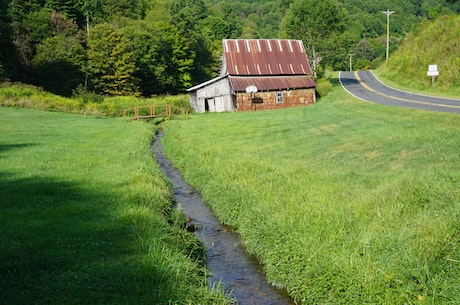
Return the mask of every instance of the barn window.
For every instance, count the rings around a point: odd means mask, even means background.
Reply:
[[[276,94],[276,103],[279,104],[285,103],[284,102],[284,95],[282,91],[278,91]]]

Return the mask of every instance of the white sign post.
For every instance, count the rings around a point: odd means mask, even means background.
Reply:
[[[428,69],[427,76],[431,76],[432,80],[432,87],[434,87],[434,83],[435,77],[439,75],[438,67],[437,64],[432,64],[434,65],[429,65]]]

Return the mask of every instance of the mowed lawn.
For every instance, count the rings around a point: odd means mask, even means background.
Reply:
[[[186,179],[198,189],[222,221],[236,227],[248,250],[257,255],[265,266],[268,280],[275,285],[286,288],[293,298],[306,304],[460,304],[460,116],[456,115],[387,107],[355,100],[336,87],[332,93],[315,105],[276,111],[192,115],[188,121],[174,121],[165,125],[164,152],[181,171]]]
[[[154,136],[153,125],[140,122],[126,122],[121,120],[8,108],[0,108],[0,304],[227,304],[222,296],[207,290],[205,271],[201,266],[203,249],[195,237],[180,227],[185,218],[172,208],[171,190],[160,171],[150,151],[150,144]]]

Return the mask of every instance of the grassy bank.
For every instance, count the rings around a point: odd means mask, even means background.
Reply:
[[[42,90],[41,88],[30,85],[18,83],[0,83],[0,106],[9,107],[24,108],[58,112],[77,113],[88,115],[92,115],[112,117],[119,117],[123,116],[123,109],[139,105],[161,105],[168,104],[188,110],[191,110],[188,95],[162,96],[147,98],[143,98],[123,96],[117,97],[105,96],[101,96],[86,92],[80,92],[71,98],[59,96]]]
[[[424,20],[416,30],[408,33],[400,47],[393,53],[389,59],[389,63],[384,65],[378,69],[377,74],[384,82],[394,87],[405,89],[410,91],[421,92],[428,94],[460,98],[460,60],[459,56],[460,34],[460,15],[446,15],[438,17],[436,20]],[[438,64],[439,75],[435,80],[434,88],[432,88],[431,81],[431,77],[427,77],[428,65]]]
[[[323,101],[309,107],[263,112],[192,115],[190,120],[169,122],[165,127],[165,152],[189,182],[198,189],[223,222],[236,226],[249,251],[257,255],[264,264],[269,281],[275,285],[285,287],[294,298],[306,304],[454,304],[460,303],[460,193],[460,121],[457,115],[388,107],[354,100],[336,87]]]
[[[153,136],[153,126],[144,123],[20,109],[0,108],[0,226],[0,299],[5,304],[227,304],[222,296],[207,289],[206,272],[201,266],[203,249],[195,237],[179,227],[186,220],[172,209],[171,192],[149,150],[149,146]]]

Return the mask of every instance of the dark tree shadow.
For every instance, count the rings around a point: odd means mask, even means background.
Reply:
[[[147,257],[130,228],[144,215],[123,216],[123,212],[131,203],[121,201],[111,188],[94,187],[91,181],[80,181],[49,176],[29,176],[25,173],[0,171],[0,297],[2,304],[130,304],[168,304],[168,299],[177,294],[177,287],[173,278],[165,276],[165,266],[159,267]],[[5,151],[23,148],[35,144],[0,144],[0,159]]]
[[[2,172],[0,176],[0,221],[2,225],[0,231],[0,296],[6,304],[54,304],[66,295],[81,298],[84,294],[91,293],[96,303],[119,294],[123,287],[103,288],[103,277],[119,277],[113,269],[117,265],[112,261],[123,260],[123,256],[128,255],[132,249],[119,249],[120,239],[127,239],[126,232],[123,223],[109,222],[109,226],[97,225],[101,223],[107,223],[107,219],[113,217],[110,212],[110,207],[104,206],[104,194],[93,194],[73,183],[57,181],[51,177],[40,177],[13,179],[14,175]],[[88,282],[95,287],[102,286],[95,292],[88,292]],[[115,246],[108,251],[106,245],[111,243]],[[130,244],[125,240],[125,245]]]
[[[0,144],[0,153],[8,150],[24,148],[32,146],[36,145],[35,144],[29,143],[25,143],[23,144]],[[1,154],[0,156],[1,158]]]
[[[42,87],[46,90],[61,96],[71,96],[74,89],[77,88],[84,78],[84,74],[74,65],[66,61],[52,61],[36,66],[33,73],[37,85]]]
[[[341,85],[340,81],[338,77],[332,77],[329,79],[333,86],[341,86]]]
[[[127,220],[119,219],[116,206],[110,204],[117,201],[108,194],[102,193],[92,193],[86,188],[74,183],[59,181],[51,177],[38,177],[15,179],[13,174],[2,172],[0,176],[0,262],[0,297],[4,304],[62,304],[62,302],[73,304],[141,304],[156,303],[151,291],[145,291],[145,281],[150,281],[155,288],[154,278],[160,278],[154,269],[150,270],[135,258],[140,253],[129,232],[129,224]]]

